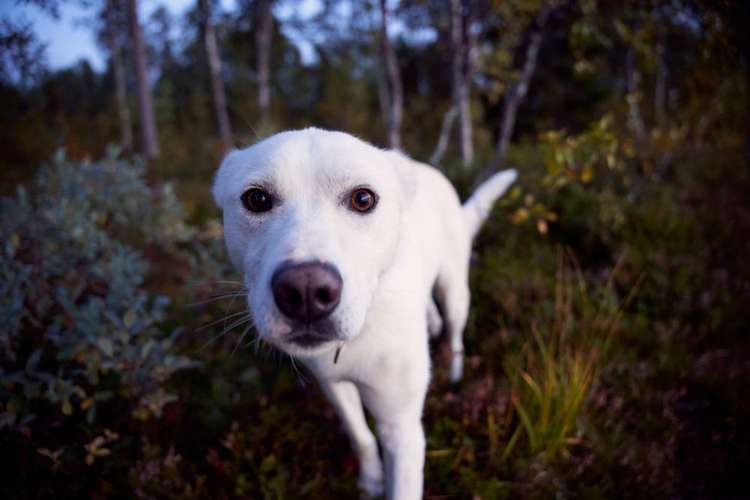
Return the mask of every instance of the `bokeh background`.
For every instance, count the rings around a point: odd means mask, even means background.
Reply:
[[[219,216],[210,199],[211,176],[224,153],[285,129],[317,126],[350,132],[383,147],[395,147],[444,171],[463,196],[491,172],[513,165],[520,173],[519,183],[499,202],[475,243],[471,281],[473,302],[467,333],[467,376],[457,387],[448,383],[444,342],[433,343],[433,379],[423,416],[427,435],[426,498],[746,498],[750,448],[748,385],[750,381],[750,133],[748,114],[750,3],[724,0],[620,1],[597,0],[197,0],[4,0],[0,12],[0,445],[3,456],[2,498],[355,498],[357,464],[337,418],[303,367],[259,342],[244,316],[241,283],[225,261]]]

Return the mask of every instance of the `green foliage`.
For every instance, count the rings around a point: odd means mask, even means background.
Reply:
[[[541,145],[548,174],[546,183],[556,188],[561,188],[572,182],[576,181],[587,184],[593,181],[596,174],[596,170],[600,170],[600,177],[609,178],[613,177],[604,175],[606,170],[615,171],[623,171],[623,160],[620,155],[620,145],[617,137],[612,129],[613,116],[606,115],[592,124],[590,128],[582,133],[574,136],[568,134],[563,131],[549,131],[541,135]]]
[[[165,405],[177,397],[165,390],[164,383],[175,372],[195,365],[192,360],[175,352],[174,344],[180,330],[164,331],[159,325],[164,319],[168,298],[147,292],[143,285],[148,266],[141,252],[126,242],[135,240],[159,246],[173,245],[193,233],[184,224],[182,211],[169,185],[154,192],[143,181],[143,167],[118,160],[114,152],[102,162],[78,164],[58,154],[53,163],[41,169],[30,192],[20,186],[16,197],[3,199],[0,211],[0,233],[4,242],[0,263],[3,291],[0,301],[2,360],[3,402],[2,425],[13,426],[30,421],[39,407],[36,400],[51,404],[66,417],[83,411],[89,423],[95,420],[100,404],[116,397],[126,401],[134,416],[144,420],[159,415]]]

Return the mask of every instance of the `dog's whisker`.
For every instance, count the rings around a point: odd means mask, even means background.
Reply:
[[[200,347],[201,350],[207,347],[215,341],[220,338],[226,334],[234,328],[246,322],[250,321],[250,325],[253,326],[250,315],[248,314],[233,323],[226,328],[220,333],[210,339],[204,345]]]
[[[194,333],[197,333],[223,322],[227,320],[240,315],[245,314],[249,316],[249,312],[246,310],[242,310],[244,311],[239,311],[223,317],[209,323],[198,328],[194,330]]]
[[[224,280],[218,280],[214,281],[194,282],[187,283],[185,287],[192,288],[204,286],[219,285],[237,285],[241,288],[245,289],[245,285],[242,281]]]
[[[251,322],[243,331],[235,345],[232,351],[232,355],[235,355],[234,354],[241,345],[244,339],[248,332],[252,329],[253,325]]]
[[[196,307],[214,302],[225,299],[241,297],[246,295],[246,292],[240,290],[240,292],[221,295],[212,297],[208,299],[188,304],[188,307]]]
[[[253,345],[254,349],[254,354],[257,355],[259,354],[259,351],[261,344],[265,344],[264,340],[261,335],[256,335],[255,340],[254,338],[252,342],[251,340],[251,345]]]
[[[224,324],[224,328],[226,328],[226,324],[228,319],[227,315],[229,311],[232,307],[237,297],[233,297],[230,301],[224,308],[225,320]]]
[[[257,355],[259,354],[260,345],[263,341],[262,337],[258,334],[251,342],[251,344],[254,350],[254,354]]]
[[[240,346],[241,350],[242,349],[252,346],[256,342],[258,337],[257,333],[256,331],[256,335],[252,336],[246,343]]]

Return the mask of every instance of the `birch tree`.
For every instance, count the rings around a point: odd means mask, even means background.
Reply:
[[[227,107],[224,84],[222,77],[222,65],[220,57],[212,15],[211,0],[199,0],[198,5],[203,26],[203,35],[209,69],[210,70],[211,88],[220,137],[224,148],[227,149],[231,147],[232,143],[232,132]]]
[[[130,28],[133,45],[133,56],[135,64],[135,73],[137,84],[137,94],[141,124],[142,152],[147,159],[154,159],[159,157],[160,151],[153,102],[148,80],[147,67],[147,56],[138,11],[138,0],[128,0],[128,11]]]
[[[451,65],[452,73],[452,106],[444,115],[438,140],[430,161],[434,165],[440,163],[447,149],[452,128],[457,117],[459,121],[459,140],[461,155],[464,166],[472,165],[474,158],[473,129],[470,104],[471,81],[474,67],[473,60],[473,51],[475,44],[471,16],[472,2],[468,0],[450,0],[451,11],[450,22],[452,57]]]
[[[438,140],[429,161],[433,165],[439,165],[447,149],[449,142],[451,133],[455,120],[458,115],[458,108],[453,104],[444,115]]]
[[[658,40],[656,50],[656,75],[654,93],[654,108],[656,125],[660,128],[664,128],[666,121],[666,95],[667,89],[668,69],[666,57],[666,45],[664,32],[658,34]]]
[[[132,147],[133,140],[132,133],[132,121],[127,100],[127,87],[125,69],[123,58],[124,39],[122,35],[127,32],[127,23],[123,22],[125,17],[123,5],[121,0],[108,0],[103,10],[104,19],[103,40],[110,54],[110,60],[114,77],[116,104],[120,126],[121,144],[124,150],[129,151]]]
[[[539,53],[544,37],[546,25],[551,13],[556,8],[554,4],[544,2],[528,29],[528,39],[523,59],[523,63],[519,79],[509,88],[504,97],[499,136],[496,144],[495,153],[488,170],[493,171],[503,168],[506,158],[508,147],[514,131],[518,110],[527,95],[531,80],[536,70]]]
[[[470,6],[468,0],[451,0],[451,23],[452,43],[454,51],[453,68],[453,92],[454,104],[458,111],[460,148],[464,166],[471,165],[474,159],[473,134],[470,105],[471,53],[470,16],[469,18]]]
[[[647,134],[646,126],[640,111],[640,107],[641,93],[640,89],[641,75],[637,62],[636,50],[632,47],[628,49],[626,59],[626,78],[627,92],[626,99],[628,106],[628,122],[630,127],[633,132],[637,149],[641,153],[646,141]]]
[[[385,69],[386,85],[380,85],[381,100],[387,104],[383,107],[388,113],[383,116],[386,126],[386,134],[389,147],[395,149],[401,149],[401,130],[403,111],[403,89],[400,71],[395,51],[390,41],[388,33],[388,9],[385,0],[380,0],[380,16],[381,22],[380,31],[381,59]]]
[[[268,131],[271,126],[271,104],[270,71],[271,45],[273,33],[273,17],[271,9],[271,0],[257,0],[256,9],[256,26],[255,30],[256,46],[256,65],[258,85],[258,91],[257,100],[260,116],[260,126],[262,130]]]

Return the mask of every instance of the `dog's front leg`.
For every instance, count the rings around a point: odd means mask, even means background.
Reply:
[[[378,432],[384,453],[387,484],[387,500],[417,500],[422,498],[424,457],[425,457],[425,439],[421,419],[421,410],[381,419],[377,423]]]
[[[372,498],[383,494],[383,472],[376,441],[367,423],[364,413],[358,390],[353,383],[346,381],[331,382],[323,379],[319,381],[324,392],[336,409],[342,419],[355,451],[358,455],[360,470],[358,485],[362,491]]]

